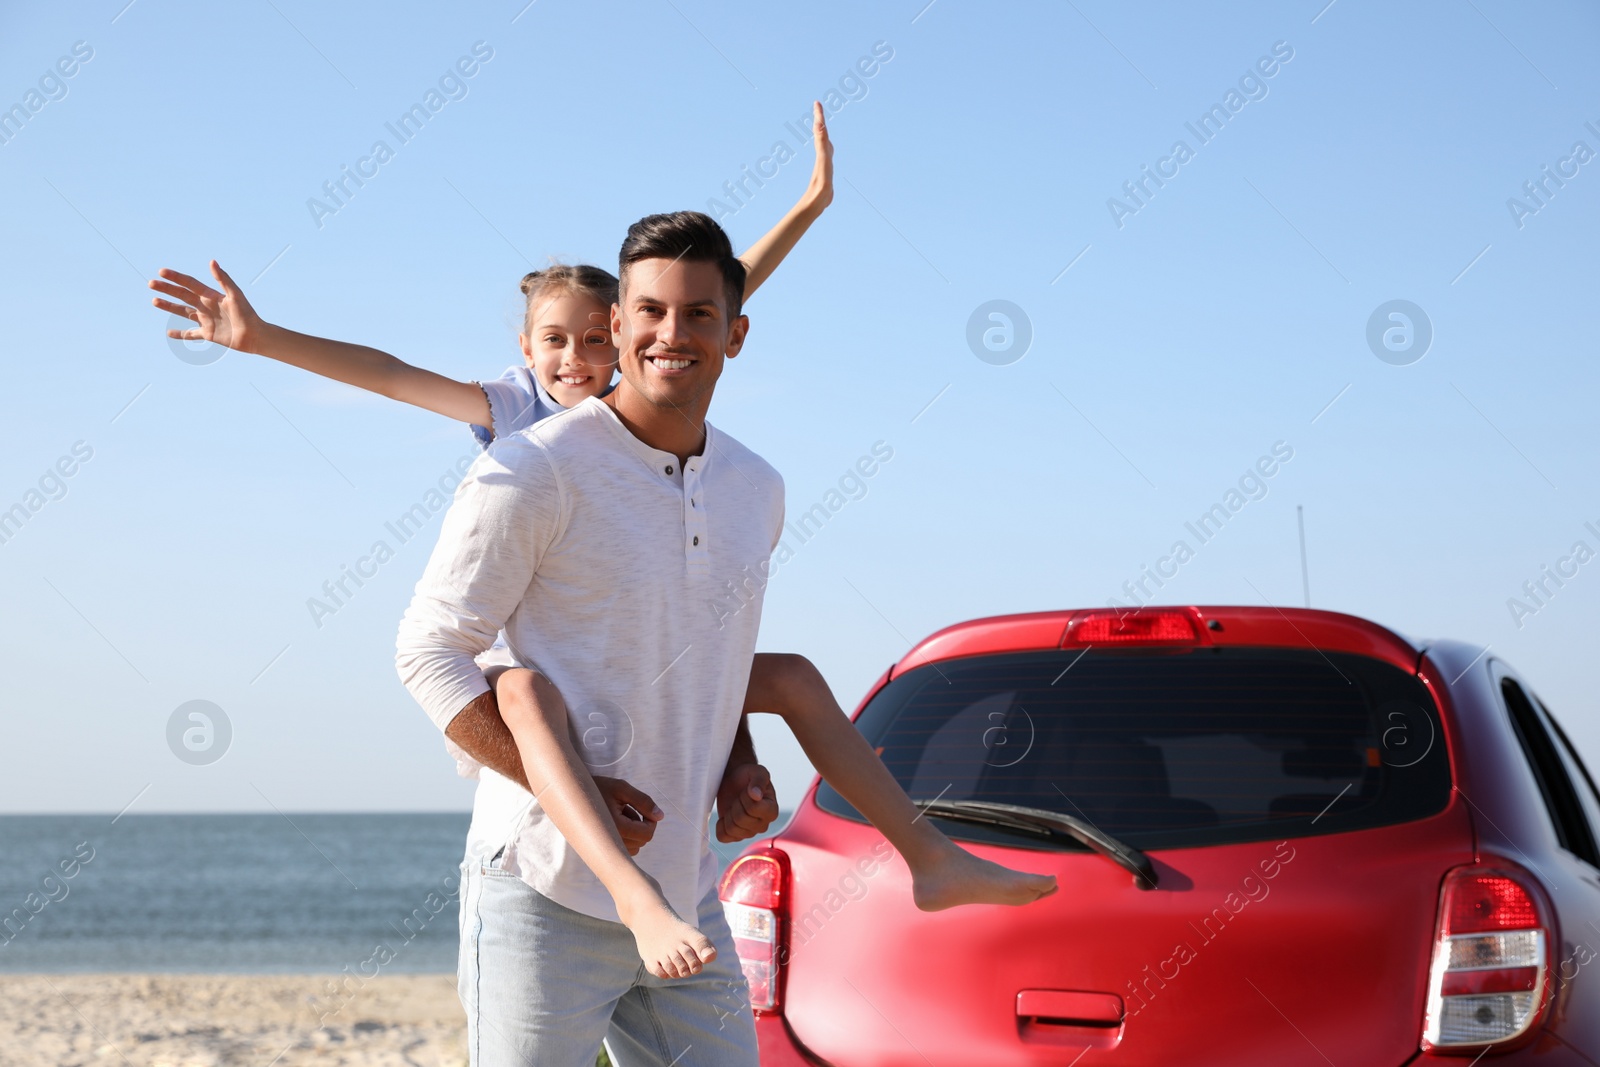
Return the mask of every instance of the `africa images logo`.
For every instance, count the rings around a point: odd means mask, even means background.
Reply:
[[[1415,303],[1402,299],[1393,299],[1379,305],[1370,315],[1366,327],[1366,340],[1371,351],[1381,360],[1394,366],[1406,366],[1417,362],[1423,358],[1431,346],[1433,331],[1431,320],[1425,311]]]

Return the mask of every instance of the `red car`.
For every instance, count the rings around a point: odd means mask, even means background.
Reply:
[[[1453,641],[1415,642],[1363,619],[1325,611],[1240,606],[1021,614],[962,623],[927,638],[885,673],[858,709],[855,721],[901,784],[943,831],[977,854],[1015,867],[1057,875],[1061,892],[1025,908],[970,906],[932,914],[914,909],[907,871],[880,835],[826,784],[814,785],[784,831],[737,858],[722,881],[768,1067],[1007,1067],[1011,1065],[1373,1065],[1498,1063],[1568,1065],[1600,1062],[1600,798],[1573,745],[1528,685],[1489,650]]]

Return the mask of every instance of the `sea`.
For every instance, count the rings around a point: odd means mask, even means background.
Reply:
[[[243,814],[0,815],[0,973],[334,973],[357,968],[384,946],[387,973],[454,972],[458,954],[458,875],[469,818],[466,813],[294,813]],[[724,866],[745,847],[713,841],[712,845]]]

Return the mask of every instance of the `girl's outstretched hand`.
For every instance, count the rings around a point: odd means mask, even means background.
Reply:
[[[820,102],[813,101],[813,144],[815,155],[813,169],[807,189],[778,223],[740,256],[746,267],[744,298],[749,299],[771,275],[833,199],[833,149],[826,126],[824,109]]]
[[[159,279],[149,281],[149,288],[175,298],[180,304],[157,297],[151,301],[155,307],[196,323],[194,328],[167,330],[167,336],[173,339],[210,341],[238,351],[250,352],[262,333],[264,324],[237,285],[216,261],[212,260],[209,268],[223,291],[218,291],[190,276],[167,268],[158,270]]]
[[[827,131],[824,109],[820,101],[813,101],[813,142],[815,154],[814,167],[805,197],[819,210],[827,207],[833,199],[833,147]]]

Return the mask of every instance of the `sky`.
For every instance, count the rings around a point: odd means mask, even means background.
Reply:
[[[0,17],[0,108],[17,104],[0,144],[4,333],[0,510],[23,506],[0,543],[0,662],[4,668],[0,811],[466,810],[472,794],[393,670],[394,633],[440,523],[401,543],[387,528],[475,448],[464,427],[254,356],[170,344],[144,283],[162,265],[198,274],[217,257],[269,322],[370,345],[458,379],[494,377],[515,361],[520,275],[555,259],[612,266],[626,225],[648,212],[692,208],[716,213],[741,249],[774,224],[805,187],[811,152],[790,128],[823,98],[836,148],[837,198],[749,307],[750,341],[722,379],[709,417],[783,473],[791,515],[849,494],[767,588],[760,648],[809,655],[848,709],[909,646],[943,626],[984,615],[1101,606],[1157,566],[1169,572],[1153,602],[1310,605],[1362,616],[1409,635],[1486,643],[1530,681],[1592,762],[1600,762],[1594,650],[1600,634],[1600,529],[1593,239],[1600,216],[1600,11],[1575,1],[1528,8],[1507,1],[1172,4],[817,3],[788,7],[665,0],[619,5],[550,0],[395,6],[97,0],[13,8]],[[789,805],[813,775],[777,720],[757,720],[756,741]],[[330,614],[308,605],[382,539],[394,554]],[[1201,546],[1184,525],[1231,498],[1228,523]],[[427,124],[402,140],[388,128],[433,91]],[[891,457],[860,483],[846,477],[874,449]]]

